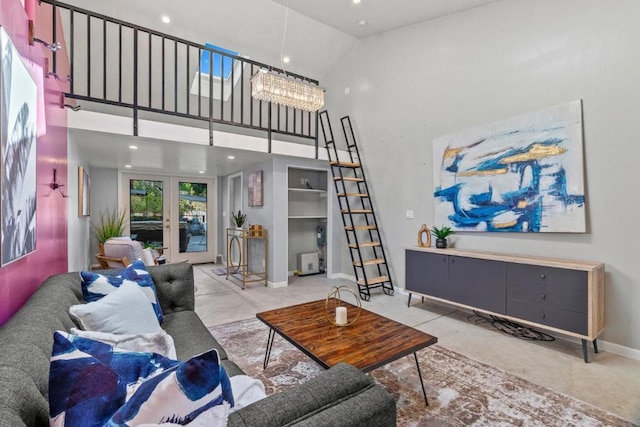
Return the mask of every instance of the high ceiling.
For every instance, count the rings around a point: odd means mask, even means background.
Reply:
[[[387,0],[365,0],[355,3],[351,0],[272,0],[306,16],[358,39],[425,21],[492,3],[500,0]]]
[[[283,65],[286,70],[317,79],[321,81],[352,48],[363,38],[405,26],[482,6],[499,0],[363,0],[357,5],[351,0],[194,0],[185,1],[164,0],[62,0],[70,4],[188,40],[203,43],[207,42],[236,51],[257,61],[280,66],[282,55],[289,56],[292,62]],[[95,166],[121,168],[124,161],[132,156],[127,144],[110,144],[110,150],[99,150],[100,143],[85,146],[83,153]],[[168,173],[183,173],[185,168],[178,168],[171,153],[171,147],[158,143],[164,149],[160,155],[147,157],[144,165],[132,165],[141,170],[151,171],[155,169]],[[208,171],[228,171],[227,152],[212,156],[210,147],[195,145],[188,150],[192,156],[207,160],[207,167],[199,167]],[[264,154],[250,155],[246,152],[239,152],[238,166],[247,163],[242,160],[246,155],[248,161],[259,161]],[[105,135],[89,136],[83,132],[78,139],[104,141]],[[160,19],[165,15],[172,21],[167,24]],[[360,20],[366,21],[366,25],[357,25]],[[156,159],[156,164],[149,163],[150,159]]]

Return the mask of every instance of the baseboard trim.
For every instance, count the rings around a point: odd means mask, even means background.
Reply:
[[[604,351],[612,353],[631,359],[635,360],[640,361],[640,350],[605,341],[598,340],[598,347]]]
[[[272,282],[268,281],[266,285],[270,288],[279,288],[288,287],[288,283],[287,281],[279,282]]]

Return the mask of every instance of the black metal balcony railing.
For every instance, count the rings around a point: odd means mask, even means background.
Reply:
[[[42,0],[40,7],[50,8],[53,26],[51,35],[37,34],[43,39],[62,42],[66,49],[51,53],[52,72],[58,74],[59,55],[68,55],[70,70],[69,92],[64,95],[68,98],[130,108],[133,113],[133,134],[137,137],[139,112],[161,113],[183,118],[209,122],[209,141],[212,146],[214,124],[229,125],[267,132],[268,152],[270,152],[273,133],[314,140],[318,158],[318,114],[253,99],[251,95],[251,77],[262,68],[279,73],[285,72],[274,67],[96,13],[52,0]],[[288,72],[289,77],[317,85],[318,81]],[[203,52],[208,52],[209,70],[201,71]],[[59,16],[61,26],[56,25]]]

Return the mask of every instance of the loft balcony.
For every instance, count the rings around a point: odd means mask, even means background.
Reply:
[[[42,0],[40,14],[49,15],[56,23],[51,34],[36,34],[41,39],[60,43],[63,48],[56,52],[49,52],[49,73],[63,81],[68,77],[69,81],[62,102],[68,106],[82,108],[68,114],[68,128],[82,136],[89,132],[209,146],[215,149],[238,149],[268,154],[293,156],[325,160],[327,155],[318,146],[318,113],[253,99],[251,95],[251,78],[262,69],[285,75],[282,70],[215,46],[199,44],[53,0]],[[286,72],[287,77],[313,85],[318,85],[317,80]],[[93,154],[107,153],[104,143],[94,141]],[[86,138],[98,141],[102,138]]]

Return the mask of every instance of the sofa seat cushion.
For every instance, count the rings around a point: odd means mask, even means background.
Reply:
[[[177,357],[180,360],[184,360],[212,349],[217,349],[220,359],[225,360],[228,358],[226,353],[222,347],[214,338],[196,313],[192,311],[181,311],[166,315],[162,327],[173,337],[176,349]]]

